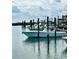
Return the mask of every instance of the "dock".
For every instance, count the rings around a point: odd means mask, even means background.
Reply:
[[[22,21],[22,22],[16,22],[16,23],[12,23],[12,26],[22,26],[22,29],[26,29],[26,25],[28,29],[30,30],[30,32],[23,31],[22,33],[26,35],[28,34],[30,38],[31,38],[30,36],[34,37],[34,33],[36,35],[37,38],[37,42],[38,42],[38,52],[40,57],[40,51],[41,49],[40,49],[40,39],[39,38],[40,38],[40,36],[43,37],[45,36],[45,38],[48,38],[46,39],[47,40],[47,53],[48,55],[50,54],[50,51],[49,51],[50,50],[50,47],[49,46],[50,46],[50,36],[52,36],[53,37],[54,36],[54,44],[55,44],[55,54],[57,53],[57,36],[58,36],[58,32],[57,31],[65,32],[66,36],[67,36],[67,16],[65,15],[65,16],[62,16],[62,18],[61,19],[58,17],[58,18],[54,17],[53,19],[54,21],[50,20],[50,17],[48,16],[47,17],[46,20],[43,20],[41,21],[41,19],[40,18],[37,18],[37,21],[34,21],[34,19],[29,21],[30,22]],[[66,42],[67,43],[67,40],[66,39],[67,39],[67,37],[62,37],[62,39],[64,39]],[[43,30],[46,29],[46,32],[42,32]],[[33,30],[37,31],[37,32],[33,32]],[[53,30],[56,30],[53,32]],[[50,33],[53,32],[53,34]],[[64,34],[61,34],[64,35]],[[52,31],[50,32],[50,31]],[[32,31],[32,32],[31,32]],[[60,33],[59,33],[60,34]],[[30,35],[29,34],[30,34]],[[50,34],[51,34],[51,35]]]

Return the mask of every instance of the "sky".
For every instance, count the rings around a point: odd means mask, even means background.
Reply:
[[[25,19],[31,17],[31,18],[34,17],[32,18],[37,17],[41,17],[48,16],[53,17],[60,16],[66,14],[67,14],[67,1],[65,0],[13,0],[12,3],[12,11],[13,15],[12,13],[13,17],[12,15],[13,19],[19,19],[17,18]]]

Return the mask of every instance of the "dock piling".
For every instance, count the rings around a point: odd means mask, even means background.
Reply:
[[[30,20],[30,26],[32,30],[32,20]]]
[[[26,21],[22,21],[22,30],[25,31],[26,29]]]
[[[47,52],[49,55],[49,17],[47,15]]]
[[[40,45],[39,34],[39,17],[38,20],[38,51],[40,57]]]
[[[57,52],[56,47],[56,38],[57,40],[56,33],[56,28],[57,30],[56,25],[56,18],[54,18],[55,30],[55,56],[56,54],[56,50]]]

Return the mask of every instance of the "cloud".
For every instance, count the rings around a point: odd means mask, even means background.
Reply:
[[[59,3],[62,1],[60,0],[54,0]]]
[[[17,13],[21,12],[19,8],[18,7],[17,3],[14,1],[12,1],[12,13]]]
[[[12,12],[15,13],[19,13],[20,11],[17,6],[12,6]]]
[[[21,17],[21,18],[27,18],[27,17],[37,17],[37,16],[43,17],[43,16],[51,16],[52,17],[52,16],[62,15],[62,14],[66,14],[67,13],[67,7],[66,6],[67,5],[67,1],[66,0],[14,0],[14,2],[13,2],[13,7],[12,7],[13,8],[12,11],[13,13],[18,13],[13,15],[14,16],[14,19],[16,16],[19,18]],[[22,17],[21,16],[22,16]]]

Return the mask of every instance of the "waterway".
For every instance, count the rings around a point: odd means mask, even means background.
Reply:
[[[67,43],[65,42],[66,41],[61,38],[57,38],[56,43],[55,45],[55,40],[54,39],[56,38],[49,38],[50,42],[49,44],[49,48],[48,50],[47,38],[39,38],[40,42],[39,44],[37,40],[39,39],[37,38],[29,38],[23,34],[22,35],[22,30],[20,26],[13,26],[12,29],[12,59],[67,59]]]

